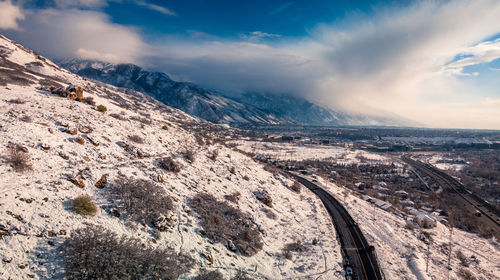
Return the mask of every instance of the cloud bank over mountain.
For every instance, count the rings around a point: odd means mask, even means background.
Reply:
[[[162,34],[151,38],[143,34],[138,27],[114,23],[112,18],[103,8],[107,1],[80,1],[70,6],[59,3],[57,8],[19,8],[18,13],[11,16],[9,22],[0,25],[8,35],[53,58],[77,57],[115,62],[132,62],[151,69],[166,72],[177,79],[194,82],[203,86],[218,89],[228,94],[237,94],[243,92],[265,92],[301,96],[336,109],[380,115],[390,112],[423,122],[430,126],[463,127],[500,128],[500,111],[490,107],[499,101],[498,84],[477,87],[478,80],[470,79],[482,75],[481,71],[468,72],[468,68],[497,60],[500,56],[500,43],[496,37],[500,32],[500,2],[487,0],[473,1],[419,1],[407,6],[391,7],[377,6],[368,14],[354,12],[331,23],[318,23],[307,36],[289,37],[260,30],[248,33],[235,34],[234,39],[213,35],[199,36],[200,32],[191,31],[184,34]],[[157,13],[167,16],[183,17],[167,7]],[[137,6],[146,6],[147,2],[137,1]]]

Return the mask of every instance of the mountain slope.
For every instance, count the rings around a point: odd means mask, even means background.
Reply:
[[[156,249],[172,252],[173,259],[179,254],[186,255],[193,263],[191,269],[181,275],[179,279],[193,279],[201,270],[220,271],[225,279],[231,279],[239,272],[253,279],[300,278],[341,279],[341,275],[333,275],[342,259],[335,233],[328,215],[314,195],[304,189],[299,195],[288,187],[294,182],[278,174],[267,172],[262,165],[248,157],[227,147],[216,132],[219,126],[201,121],[132,89],[125,93],[113,86],[87,80],[60,68],[45,58],[0,35],[0,235],[0,279],[67,279],[67,242],[82,232],[89,232],[97,226],[111,231],[110,238],[115,234],[136,239],[143,251],[151,253]],[[82,205],[74,203],[80,195],[87,196],[96,205],[93,215],[81,215]],[[293,262],[284,258],[282,248],[298,241],[306,251],[293,253]],[[100,265],[107,265],[115,255],[107,252],[106,259],[91,250],[92,260],[101,260]],[[263,204],[255,193],[272,198],[272,204]],[[87,241],[79,244],[84,248],[96,240],[90,235]],[[209,204],[212,210],[205,213],[199,203]],[[188,129],[199,126],[204,134]],[[78,87],[83,88],[83,97],[77,95]],[[146,196],[152,187],[156,195]],[[147,207],[152,204],[165,206],[160,208]],[[213,218],[213,223],[206,223],[207,216]],[[161,254],[154,260],[166,261]],[[132,189],[128,183],[138,181]],[[143,196],[140,201],[134,200],[139,194]],[[138,252],[128,249],[131,256]]]

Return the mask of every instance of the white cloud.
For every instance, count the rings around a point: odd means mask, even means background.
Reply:
[[[22,25],[23,31],[11,31],[6,34],[12,37],[43,54],[52,58],[57,58],[81,56],[88,58],[104,59],[113,62],[134,62],[138,63],[143,54],[148,51],[148,46],[142,40],[135,29],[112,23],[107,15],[96,11],[53,9],[43,10],[26,10],[26,16],[29,20],[24,21]]]
[[[459,59],[448,64],[444,67],[443,72],[446,73],[458,75],[472,75],[464,72],[464,67],[490,62],[499,58],[500,58],[500,39],[491,41],[483,42],[467,48],[458,55],[466,56],[466,57]]]
[[[295,3],[293,2],[288,2],[286,3],[285,3],[280,6],[274,10],[269,13],[269,15],[275,15],[280,13],[287,9]]]
[[[97,8],[102,7],[107,5],[108,1],[109,0],[54,0],[54,4],[59,8],[83,7],[86,8]]]
[[[176,13],[170,9],[165,7],[150,3],[148,3],[145,1],[135,1],[136,4],[143,7],[147,8],[151,10],[159,12],[163,14],[172,16],[176,16]]]
[[[262,40],[263,39],[274,39],[279,38],[282,36],[278,34],[276,34],[268,33],[260,31],[254,31],[249,33],[243,34],[239,34],[239,37],[243,40],[253,42],[257,42]]]
[[[1,1],[0,4],[0,29],[19,29],[18,22],[19,21],[25,18],[22,10],[21,8],[17,6],[12,4],[13,3],[9,0],[7,1]]]

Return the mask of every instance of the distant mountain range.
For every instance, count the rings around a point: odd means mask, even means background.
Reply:
[[[215,91],[205,89],[192,83],[174,81],[165,73],[147,71],[137,65],[129,64],[115,64],[92,60],[67,59],[58,61],[58,64],[70,71],[81,76],[117,86],[136,90],[147,94],[168,105],[205,120],[216,123],[227,124],[235,126],[285,124],[320,125],[332,126],[347,125],[407,125],[411,123],[393,118],[375,118],[338,112],[320,106],[301,98],[281,95],[254,93],[249,93],[234,97],[225,96]]]

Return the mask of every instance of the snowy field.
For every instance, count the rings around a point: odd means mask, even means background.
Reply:
[[[302,160],[331,160],[339,164],[357,164],[362,162],[365,163],[390,163],[394,161],[391,158],[378,154],[365,151],[357,150],[336,146],[309,145],[290,143],[265,142],[251,141],[245,141],[240,140],[236,141],[231,141],[230,143],[236,144],[238,148],[246,152],[254,153],[270,157],[275,159],[299,161]]]

